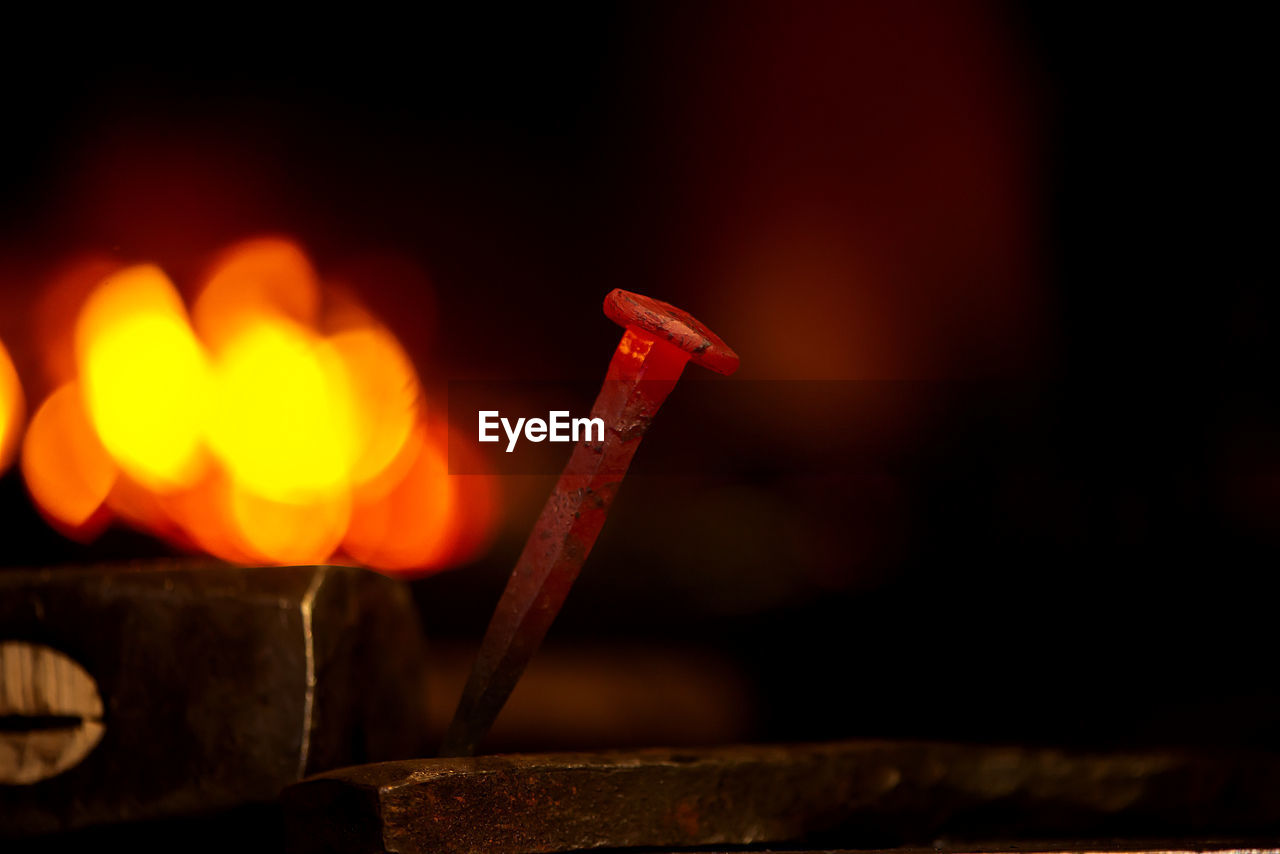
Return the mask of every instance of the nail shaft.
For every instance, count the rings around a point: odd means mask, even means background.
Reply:
[[[544,507],[519,558],[490,623],[471,674],[441,750],[443,756],[471,755],[491,726],[555,618],[603,526],[614,497],[646,430],[691,358],[704,363],[710,347],[721,360],[710,367],[722,371],[729,356],[735,369],[738,358],[720,340],[683,312],[653,300],[615,290],[610,300],[627,299],[620,318],[606,301],[606,312],[627,326],[591,412],[606,424],[603,442],[579,442]],[[673,319],[681,324],[680,331],[691,324],[701,338],[691,340],[667,334]],[[658,314],[633,315],[639,307]]]

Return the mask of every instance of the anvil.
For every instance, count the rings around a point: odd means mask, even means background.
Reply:
[[[309,774],[357,762],[420,755],[425,748],[424,640],[408,590],[398,581],[355,568],[322,566],[254,568],[177,562],[0,572],[0,837],[49,833],[98,824],[207,813],[243,804],[273,802],[283,787]]]
[[[935,847],[935,840],[999,840],[1004,848],[1015,840],[1078,839],[1141,840],[1275,839],[1280,829],[1280,760],[1271,755],[1227,755],[1172,751],[1070,752],[1055,749],[911,742],[853,742],[576,754],[509,755],[400,761],[332,771],[294,785],[284,795],[290,850],[296,854],[539,854],[590,849],[709,850],[706,846],[795,845],[861,849],[908,845]]]

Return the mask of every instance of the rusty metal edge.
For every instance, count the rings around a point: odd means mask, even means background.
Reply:
[[[1255,755],[1220,756],[1159,751],[1081,754],[1056,750],[902,742],[838,742],[812,745],[730,747],[705,750],[491,756],[394,762],[340,770],[305,780],[286,791],[284,801],[292,851],[302,854],[336,850],[529,854],[599,848],[706,846],[828,841],[837,849],[851,843],[870,848],[929,842],[944,833],[970,838],[1179,837],[1190,835],[1241,838],[1280,830],[1280,758]],[[331,844],[338,839],[360,841],[357,849]]]

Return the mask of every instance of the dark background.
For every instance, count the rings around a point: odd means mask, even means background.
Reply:
[[[1271,264],[1274,65],[1260,17],[1240,6],[1197,10],[973,3],[633,4],[427,12],[423,21],[208,11],[203,19],[13,22],[0,55],[4,125],[0,154],[0,331],[26,381],[32,375],[27,314],[47,270],[69,252],[91,249],[160,262],[179,282],[225,242],[270,230],[296,236],[323,271],[350,272],[366,302],[400,335],[427,380],[596,380],[618,335],[598,307],[610,287],[643,291],[691,310],[740,352],[745,393],[680,388],[652,432],[654,460],[698,459],[682,474],[657,464],[629,482],[549,642],[549,652],[625,648],[711,655],[751,699],[726,739],[787,739],[893,735],[1092,745],[1168,743],[1275,746],[1280,737],[1271,580],[1280,544],[1280,481]],[[501,533],[479,564],[414,582],[430,635],[460,657],[476,642],[550,479],[510,478]],[[165,555],[167,547],[121,529],[81,546],[43,526],[14,470],[0,477],[1,565],[30,566]],[[623,727],[598,739],[620,744],[649,737]],[[536,732],[515,746],[573,746]]]

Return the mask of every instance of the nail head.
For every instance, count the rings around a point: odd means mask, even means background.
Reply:
[[[732,374],[738,368],[739,358],[735,352],[702,323],[683,310],[657,299],[616,288],[604,299],[605,314],[621,326],[639,329],[668,342],[689,354],[690,360],[704,367],[724,375]]]

